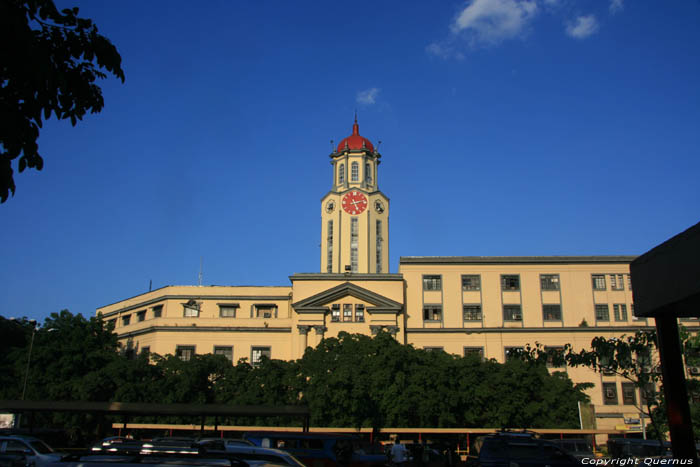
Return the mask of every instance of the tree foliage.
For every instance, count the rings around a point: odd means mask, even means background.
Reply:
[[[88,113],[97,113],[103,108],[104,102],[101,90],[94,82],[107,77],[105,71],[124,81],[124,73],[121,67],[121,58],[115,46],[105,37],[99,34],[97,27],[91,20],[78,17],[78,8],[58,10],[52,0],[0,0],[0,43],[5,44],[0,53],[0,202],[5,202],[15,191],[13,160],[19,158],[18,168],[20,173],[27,168],[43,169],[43,159],[39,153],[37,141],[43,119],[48,119],[53,113],[57,119],[70,119],[73,126]]]
[[[390,334],[382,333],[373,338],[365,335],[342,333],[336,338],[326,338],[315,348],[309,348],[297,362],[265,359],[256,367],[243,360],[234,365],[221,355],[195,355],[190,361],[183,361],[173,355],[135,354],[120,347],[112,330],[99,316],[88,319],[65,310],[51,315],[36,333],[29,374],[27,400],[71,400],[280,406],[285,405],[304,405],[310,408],[312,425],[335,427],[367,427],[378,428],[390,426],[419,427],[576,427],[578,423],[577,401],[587,401],[582,387],[574,385],[565,373],[550,374],[543,363],[515,360],[502,364],[475,356],[461,357],[439,351],[427,351],[400,344]],[[2,355],[0,374],[9,384],[0,387],[0,399],[19,399],[32,329],[25,321],[11,322],[0,319],[0,333],[17,335]],[[70,428],[76,439],[98,436],[106,420],[86,415],[52,414],[51,422]],[[299,423],[295,420],[246,417],[234,419],[219,419],[219,423],[277,425]],[[174,417],[157,421],[175,423],[199,423],[195,420]],[[156,421],[148,417],[139,417],[138,421]]]

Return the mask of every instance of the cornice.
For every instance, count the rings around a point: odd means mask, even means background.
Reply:
[[[120,333],[117,332],[118,338],[126,338],[156,332],[247,332],[264,333],[268,332],[273,333],[292,333],[292,327],[250,327],[202,326],[151,326],[142,329]]]
[[[101,312],[103,317],[109,317],[121,313],[144,307],[166,300],[175,299],[179,300],[186,299],[209,300],[226,300],[231,301],[235,300],[242,301],[282,301],[280,300],[290,301],[290,295],[279,296],[247,295],[211,295],[189,294],[173,294],[171,295],[163,295],[131,305],[108,312]]]
[[[290,281],[351,281],[403,281],[403,274],[399,273],[378,273],[374,274],[360,273],[296,273],[289,277]]]
[[[400,257],[399,264],[404,264],[408,265],[413,264],[628,264],[638,257],[623,255],[613,255],[609,256],[414,256]]]
[[[406,334],[413,333],[419,334],[432,333],[458,333],[469,334],[492,333],[587,333],[610,332],[635,332],[640,330],[651,331],[656,329],[652,326],[600,326],[580,327],[540,327],[518,328],[493,327],[487,328],[406,328]]]
[[[374,306],[366,308],[368,313],[376,312],[390,312],[399,313],[403,308],[403,304],[387,298],[379,294],[361,287],[351,282],[345,282],[336,286],[304,299],[292,304],[292,306],[297,313],[302,312],[317,312],[328,303],[339,299],[349,295],[370,303]]]

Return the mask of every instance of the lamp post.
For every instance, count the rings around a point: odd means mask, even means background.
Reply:
[[[30,367],[32,350],[33,350],[33,345],[34,339],[37,329],[37,321],[32,319],[28,321],[32,324],[32,333],[30,341],[30,345],[25,371],[22,394],[21,395],[21,400],[24,401],[25,399],[27,385]]]

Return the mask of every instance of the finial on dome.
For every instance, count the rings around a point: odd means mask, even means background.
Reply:
[[[357,120],[357,110],[355,110],[354,122],[353,127],[353,135],[359,135],[359,126]]]

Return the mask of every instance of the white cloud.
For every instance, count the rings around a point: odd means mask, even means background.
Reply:
[[[375,103],[380,89],[376,88],[371,88],[366,90],[358,92],[356,98],[356,103],[363,105],[371,105]]]
[[[588,37],[597,32],[599,28],[598,22],[593,14],[585,16],[579,16],[575,21],[567,23],[566,29],[566,33],[570,36],[577,39],[583,39]]]
[[[472,45],[480,44],[496,44],[504,40],[516,37],[522,34],[529,22],[533,19],[537,12],[537,3],[533,0],[473,0],[457,16],[451,29],[454,34],[467,33]]]
[[[610,14],[615,14],[620,11],[624,9],[624,3],[623,5],[624,0],[610,0],[609,10]]]

